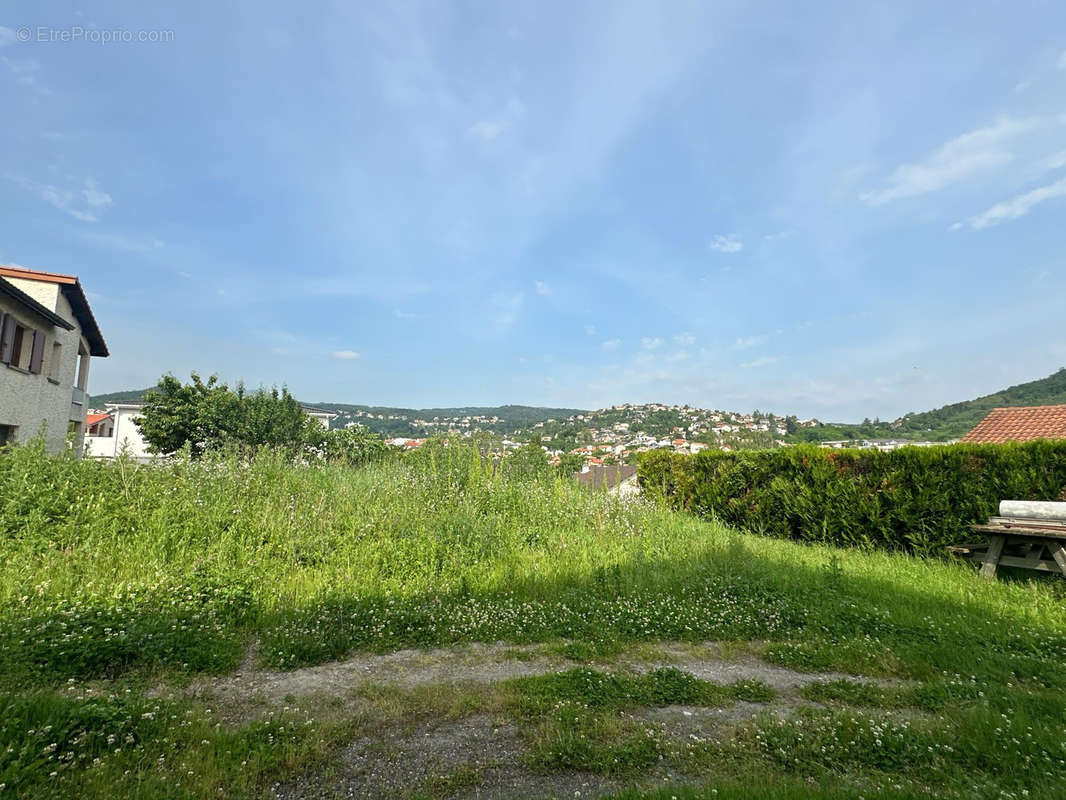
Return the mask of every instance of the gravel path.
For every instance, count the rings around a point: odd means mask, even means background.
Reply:
[[[223,701],[240,701],[254,695],[270,703],[282,702],[287,696],[327,695],[341,696],[362,685],[391,685],[408,688],[424,685],[455,684],[489,684],[523,676],[543,674],[575,667],[575,662],[543,653],[543,648],[498,643],[469,645],[427,650],[403,650],[383,655],[359,654],[348,659],[289,671],[257,670],[250,659],[233,675],[194,681],[188,689],[193,694],[209,692]],[[772,665],[752,658],[733,660],[721,657],[713,645],[705,645],[697,655],[690,646],[667,643],[656,647],[665,658],[638,659],[622,657],[603,666],[608,669],[624,668],[638,673],[669,665],[711,682],[725,684],[747,679],[760,680],[778,691],[790,691],[814,681],[856,678],[838,673],[806,673]]]
[[[324,800],[328,798],[391,798],[417,795],[447,798],[592,798],[618,790],[623,784],[606,777],[584,772],[537,772],[526,766],[526,746],[514,721],[505,715],[480,712],[444,719],[420,711],[382,724],[340,750],[325,768],[273,790],[278,800]],[[570,669],[577,665],[543,646],[515,646],[497,642],[427,650],[406,650],[385,654],[360,654],[344,660],[285,672],[258,669],[254,648],[238,671],[226,677],[197,679],[182,691],[213,700],[228,717],[245,721],[307,698],[316,698],[349,715],[368,711],[369,705],[357,695],[360,687],[391,686],[406,690],[447,691],[449,686],[488,685],[519,677]],[[844,678],[870,680],[836,673],[806,673],[771,665],[750,655],[731,658],[715,644],[656,643],[653,647],[637,647],[595,667],[641,673],[663,666],[675,667],[707,681],[726,685],[741,680],[760,680],[779,694],[772,704],[738,703],[727,708],[676,706],[636,709],[633,716],[675,740],[697,741],[727,737],[736,726],[765,711],[786,716],[802,703],[797,689],[811,682]],[[653,768],[640,782],[651,785],[680,777]]]

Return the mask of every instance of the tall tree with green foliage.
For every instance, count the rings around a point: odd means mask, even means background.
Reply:
[[[548,456],[543,447],[539,436],[534,436],[529,443],[518,448],[514,451],[503,461],[504,473],[510,477],[524,479],[537,479],[547,477],[551,474],[551,467]]]
[[[247,393],[241,384],[233,391],[213,374],[205,381],[193,371],[190,383],[183,384],[172,375],[163,375],[157,388],[145,393],[139,428],[151,451],[160,454],[171,454],[188,445],[194,456],[202,455],[206,450],[232,445],[252,448],[302,445],[323,432],[318,424],[304,413],[300,405],[285,388]]]
[[[572,453],[563,453],[560,457],[556,469],[557,474],[565,478],[570,478],[576,473],[580,472],[584,465],[585,459],[584,455]]]

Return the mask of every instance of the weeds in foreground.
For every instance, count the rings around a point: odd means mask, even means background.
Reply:
[[[538,712],[562,702],[573,702],[587,708],[618,710],[639,706],[660,707],[671,705],[728,706],[739,700],[751,702],[768,702],[774,698],[774,690],[760,681],[745,680],[724,686],[700,679],[673,667],[662,667],[641,675],[599,671],[587,668],[577,668],[562,672],[516,679],[511,683],[518,691],[520,699],[519,708],[527,712]]]
[[[520,481],[492,473],[474,454],[456,447],[359,470],[294,465],[266,453],[250,461],[224,458],[136,467],[47,457],[31,448],[4,448],[0,461],[0,790],[22,797],[255,797],[317,763],[346,736],[344,723],[293,713],[245,725],[226,725],[202,704],[147,699],[146,682],[179,682],[196,672],[228,672],[254,637],[264,663],[283,669],[342,657],[354,649],[377,650],[475,641],[548,642],[569,659],[603,665],[634,643],[662,640],[743,642],[772,662],[804,671],[839,671],[904,679],[892,686],[830,682],[806,688],[806,700],[827,705],[793,719],[763,718],[741,727],[730,742],[678,741],[637,718],[640,707],[766,699],[761,686],[714,687],[674,670],[636,676],[583,669],[518,684],[490,703],[492,709],[521,707],[533,765],[542,770],[579,769],[636,779],[666,765],[694,781],[719,780],[705,788],[679,790],[678,796],[905,797],[931,791],[945,797],[1052,797],[1066,777],[1066,624],[1063,588],[1050,582],[981,582],[965,568],[930,560],[761,539],[639,502],[627,502],[555,481]],[[427,703],[460,716],[490,702],[474,692],[453,708]],[[423,791],[443,795],[474,780],[458,774]]]

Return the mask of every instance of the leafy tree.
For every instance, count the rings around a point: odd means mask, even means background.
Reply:
[[[509,477],[521,479],[538,479],[546,477],[551,474],[551,466],[547,454],[543,448],[539,436],[534,436],[530,442],[514,450],[503,462],[504,473]]]
[[[158,387],[145,393],[139,425],[142,434],[152,452],[166,454],[174,453],[188,443],[195,455],[200,455],[210,446],[230,439],[237,420],[237,407],[240,399],[213,375],[205,382],[193,371],[190,384],[183,384],[172,375],[165,375],[160,379]]]
[[[569,478],[575,473],[580,472],[584,464],[584,458],[583,454],[567,453],[560,454],[559,462],[555,468],[558,475],[565,478]]]
[[[320,424],[305,413],[297,400],[284,388],[279,392],[277,388],[272,388],[269,392],[261,390],[246,395],[243,385],[238,385],[236,393],[239,400],[235,429],[231,435],[232,440],[247,447],[271,447],[288,446],[300,443],[311,443],[325,432]]]
[[[321,431],[326,458],[332,462],[353,466],[380,461],[388,455],[389,447],[381,437],[376,435],[364,426],[358,425],[348,428],[330,431]],[[320,428],[317,423],[311,420],[313,424]]]
[[[299,447],[309,444],[322,444],[325,432],[318,423],[306,415],[299,404],[285,388],[247,393],[241,384],[235,392],[213,375],[205,381],[193,371],[190,384],[183,384],[172,375],[162,376],[158,387],[145,393],[139,427],[152,453],[171,454],[188,444],[194,456],[201,456],[206,450],[232,445],[248,448],[271,447]]]

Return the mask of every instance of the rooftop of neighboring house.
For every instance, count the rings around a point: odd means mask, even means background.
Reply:
[[[304,404],[301,404],[301,408],[305,413],[309,414],[326,415],[332,418],[339,416],[337,413],[328,410]]]
[[[1000,443],[1012,441],[1030,441],[1040,439],[1066,439],[1066,405],[1048,405],[1042,406],[995,408],[976,426],[959,441],[965,443]]]
[[[6,266],[0,265],[0,279],[28,280],[57,284],[69,303],[75,318],[80,326],[82,334],[88,343],[90,355],[96,357],[107,357],[109,353],[106,343],[100,331],[80,282],[76,276],[27,269],[22,267]]]
[[[595,488],[612,488],[636,475],[637,467],[632,465],[601,466],[593,465],[587,471],[579,472],[574,476],[580,485]]]

